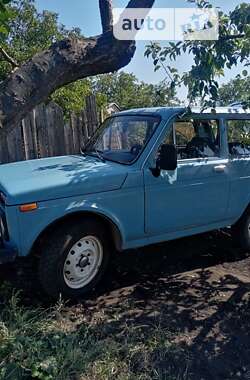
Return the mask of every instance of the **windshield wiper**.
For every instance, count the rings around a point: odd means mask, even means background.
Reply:
[[[102,152],[98,150],[95,148],[94,151],[99,159],[103,162],[107,162],[106,161],[102,155]]]
[[[86,156],[86,149],[82,147],[80,147],[80,153],[84,156]]]
[[[89,151],[85,148],[81,148],[81,150],[80,151],[83,156],[89,155],[93,156],[94,155],[90,153],[94,152],[95,154],[95,156],[103,162],[106,162],[105,158],[103,157],[101,153],[103,153],[95,148],[94,149]]]

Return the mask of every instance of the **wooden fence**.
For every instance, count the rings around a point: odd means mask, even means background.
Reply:
[[[22,122],[19,128],[15,128],[12,132],[2,138],[0,142],[0,163],[5,163],[45,157],[56,156],[79,153],[81,146],[85,144],[88,139],[95,131],[99,123],[99,118],[96,105],[95,96],[90,96],[86,98],[86,107],[79,116],[71,113],[69,121],[65,121],[63,115],[63,110],[57,104],[53,103],[46,105],[42,104],[35,108]]]

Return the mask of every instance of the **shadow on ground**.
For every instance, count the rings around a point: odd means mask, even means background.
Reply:
[[[65,312],[77,319],[80,326],[84,314],[84,322],[103,324],[105,334],[118,335],[130,325],[149,326],[158,324],[162,329],[168,329],[173,335],[172,339],[181,349],[185,358],[185,369],[182,373],[178,372],[179,379],[250,379],[250,255],[242,253],[233,246],[230,236],[227,232],[216,232],[211,234],[207,234],[129,252],[117,257],[100,289],[89,299],[77,305],[68,305]],[[4,276],[7,280],[9,275],[13,278],[13,274],[5,270]],[[178,358],[179,362],[172,364],[181,367],[182,358]],[[31,297],[28,290],[26,296],[31,303]],[[162,379],[167,379],[163,372]],[[100,315],[105,315],[104,321]],[[119,318],[113,317],[119,314]]]

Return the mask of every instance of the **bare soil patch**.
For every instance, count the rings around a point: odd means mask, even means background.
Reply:
[[[90,326],[97,326],[108,337],[120,337],[129,326],[150,332],[151,326],[156,326],[165,331],[169,331],[169,342],[178,348],[175,356],[166,355],[157,363],[158,379],[214,379],[250,379],[250,254],[241,252],[234,247],[230,235],[226,232],[215,232],[124,253],[116,258],[99,290],[88,299],[78,304],[67,304],[63,311],[64,317],[79,326],[86,323]],[[37,305],[44,301],[35,299],[30,288],[23,295],[23,305]],[[13,270],[6,268],[1,273],[2,278],[8,279],[15,283]]]

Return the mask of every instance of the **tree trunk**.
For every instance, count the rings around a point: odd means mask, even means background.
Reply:
[[[112,23],[111,0],[100,0],[101,4],[100,9],[103,28],[104,33],[100,36],[84,39],[73,38],[61,41],[54,44],[47,50],[35,55],[33,58],[24,64],[10,75],[5,81],[0,84],[0,122],[4,132],[8,132],[21,122],[27,113],[40,103],[45,101],[51,93],[60,87],[80,79],[99,74],[113,72],[127,65],[135,54],[135,41],[120,41],[115,39],[112,32]],[[155,0],[130,0],[128,7],[133,8],[143,7],[146,8],[151,8]]]

